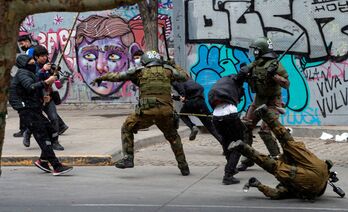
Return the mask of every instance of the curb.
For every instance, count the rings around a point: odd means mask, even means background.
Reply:
[[[76,155],[78,156],[62,156],[57,158],[62,162],[62,163],[75,166],[90,166],[94,165],[99,166],[108,166],[112,165],[111,160],[111,156],[105,155],[86,156],[82,156]],[[1,160],[1,165],[4,166],[33,166],[35,161],[38,159],[38,156],[3,156]]]

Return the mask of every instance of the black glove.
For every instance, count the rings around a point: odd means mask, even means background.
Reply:
[[[250,187],[257,187],[262,184],[261,183],[261,182],[254,177],[253,177],[249,179],[248,183]]]
[[[175,101],[180,101],[180,96],[178,96],[172,95],[172,99]]]
[[[267,69],[267,76],[269,77],[273,77],[276,73],[278,68],[278,64],[271,64]]]
[[[242,64],[240,69],[237,75],[236,74],[237,80],[244,81],[242,82],[246,81],[250,74],[250,69],[247,65],[243,64]]]

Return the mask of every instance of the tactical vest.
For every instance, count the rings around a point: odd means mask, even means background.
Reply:
[[[270,60],[266,62],[264,62],[262,58],[261,61],[256,61],[256,62],[253,66],[252,74],[251,79],[249,83],[252,91],[253,92],[260,96],[270,97],[271,96],[276,96],[281,95],[281,86],[278,84],[271,78],[267,76],[267,68],[271,65],[274,60]],[[280,65],[279,66],[277,72],[279,71]]]
[[[171,99],[171,81],[170,76],[167,75],[164,68],[161,66],[153,66],[151,67],[147,67],[142,70],[142,74],[139,77],[139,92],[140,90],[139,98],[140,96],[139,103],[141,109],[148,109],[162,103],[167,104],[165,103],[171,104],[172,100]]]

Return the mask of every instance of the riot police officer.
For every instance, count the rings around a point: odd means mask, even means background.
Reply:
[[[129,80],[139,87],[139,101],[135,113],[128,116],[121,129],[122,141],[122,145],[124,158],[116,162],[115,166],[122,169],[134,167],[134,136],[140,129],[147,128],[155,124],[163,133],[165,137],[170,143],[182,175],[185,176],[190,174],[190,172],[185,156],[181,139],[177,131],[177,119],[174,115],[173,106],[171,96],[171,82],[176,81],[183,81],[187,80],[187,76],[182,74],[177,70],[171,66],[163,64],[160,55],[155,51],[147,51],[141,57],[141,63],[143,66],[136,68],[132,68],[125,72],[113,73],[110,72],[102,76],[95,79],[92,83],[99,84],[103,81],[110,81],[112,82],[125,81]]]
[[[273,45],[271,40],[262,36],[251,43],[250,50],[255,57],[255,61],[248,65],[249,75],[248,83],[252,91],[255,95],[254,100],[249,107],[243,120],[247,128],[244,135],[244,140],[247,144],[252,145],[253,139],[252,131],[260,120],[254,113],[255,109],[265,103],[271,111],[272,110],[277,117],[279,117],[280,109],[282,107],[281,92],[281,88],[288,88],[289,86],[288,74],[281,64],[277,60],[277,55],[273,50]],[[276,156],[280,154],[280,151],[275,138],[273,137],[269,128],[263,121],[259,133],[259,134],[266,146],[271,156]],[[243,158],[238,168],[239,171],[243,171],[254,164],[249,159]]]
[[[276,188],[271,188],[265,185],[264,185],[255,178],[250,178],[247,186],[253,187],[257,187],[264,195],[273,199],[278,199],[291,198],[295,197],[305,199],[313,199],[322,195],[325,191],[330,174],[329,170],[333,164],[328,161],[324,161],[320,159],[306,148],[303,142],[299,141],[295,141],[289,132],[278,120],[278,114],[264,104],[255,110],[255,115],[259,118],[266,122],[281,144],[284,153],[280,155],[279,159],[275,159],[271,157],[258,152],[250,146],[240,140],[240,141],[232,143],[228,148],[230,150],[237,150],[243,155],[249,158],[261,167],[271,174],[275,176],[280,183]]]

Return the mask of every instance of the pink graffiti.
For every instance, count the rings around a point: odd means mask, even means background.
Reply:
[[[72,73],[74,72],[74,67],[76,67],[76,57],[75,50],[74,45],[75,47],[74,41],[75,31],[73,31],[69,42],[67,40],[69,35],[69,31],[66,29],[59,29],[59,30],[55,32],[52,30],[47,31],[49,32],[40,32],[35,38],[38,42],[39,44],[44,46],[47,48],[49,55],[50,60],[54,63],[57,58],[57,57],[64,49],[65,45],[67,45],[67,47],[63,55],[63,58],[67,66]]]
[[[64,19],[63,17],[58,15],[57,13],[56,16],[55,15],[53,23],[56,25],[58,25],[62,23]]]
[[[330,78],[336,77],[343,78],[345,75],[345,71],[347,66],[348,68],[348,60],[346,60],[346,61],[338,63],[336,62],[329,61],[327,65],[326,64],[320,67],[328,74],[325,76],[320,76],[320,78],[325,78],[323,77]]]

